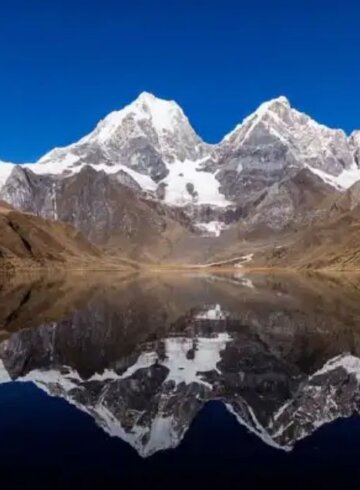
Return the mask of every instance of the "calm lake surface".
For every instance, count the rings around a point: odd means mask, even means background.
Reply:
[[[64,278],[20,279],[0,279],[0,489],[81,489],[98,488],[211,489],[268,488],[360,488],[360,276],[346,276],[245,274],[240,271],[232,274],[81,275]]]

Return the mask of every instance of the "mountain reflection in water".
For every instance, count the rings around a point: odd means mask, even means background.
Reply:
[[[209,444],[210,431],[219,431],[223,454],[234,446],[240,462],[245,448],[252,448],[251,456],[246,454],[247,470],[263,461],[264,453],[275,466],[273,453],[287,459],[287,473],[292,467],[290,463],[312,439],[322,446],[319,428],[342,417],[340,433],[356,435],[360,402],[360,280],[357,276],[283,275],[244,275],[240,271],[235,274],[170,274],[118,276],[79,276],[51,282],[44,279],[26,283],[2,280],[0,292],[0,408],[1,417],[0,432],[1,440],[16,438],[16,412],[31,410],[35,399],[46,405],[48,417],[53,409],[67,414],[62,423],[73,425],[72,418],[85,412],[102,432],[108,452],[114,455],[118,449],[109,449],[117,437],[129,445],[154,468],[163,473],[159,458],[185,452],[200,460],[196,470],[201,478],[201,456],[195,452],[197,433]],[[330,445],[334,425],[330,424],[323,431]],[[340,463],[336,451],[340,436],[337,431],[332,456]],[[178,447],[178,453],[157,452]],[[21,466],[19,455],[13,454],[16,464]],[[353,471],[351,483],[360,481]],[[230,441],[239,431],[238,441]],[[34,386],[51,397],[43,395]]]

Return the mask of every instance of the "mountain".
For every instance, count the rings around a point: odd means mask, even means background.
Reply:
[[[146,257],[159,260],[170,259],[175,244],[184,238],[186,243],[193,243],[192,237],[202,236],[215,238],[225,235],[223,242],[236,249],[241,241],[253,237],[281,235],[309,226],[320,217],[324,202],[341,194],[360,178],[360,132],[356,131],[348,137],[342,130],[328,128],[293,108],[285,97],[279,97],[263,104],[217,144],[206,144],[195,132],[181,108],[173,101],[162,100],[148,93],[142,93],[136,100],[124,108],[105,117],[91,133],[69,146],[52,150],[35,163],[18,166],[0,164],[0,176],[6,181],[0,192],[0,198],[16,207],[52,219],[59,217],[80,229],[95,244],[128,251],[132,242],[137,247],[145,241]],[[200,256],[208,255],[209,239],[200,242]],[[138,230],[149,222],[143,233]],[[102,181],[97,193],[97,180]],[[141,254],[141,246],[134,255]]]
[[[80,266],[100,260],[100,252],[82,236],[80,232],[66,224],[58,222],[45,220],[33,215],[16,211],[4,202],[0,202],[0,269],[10,269],[14,267],[23,268],[37,268],[49,265],[67,265],[72,266],[76,264]]]
[[[285,177],[269,186],[263,194],[259,196],[256,202],[244,209],[243,221],[239,222],[240,228],[243,232],[266,236],[273,236],[275,232],[280,232],[307,226],[313,222],[319,214],[323,202],[329,195],[334,196],[341,194],[337,189],[333,189],[317,175],[313,173],[310,169],[305,167]]]
[[[116,176],[127,174],[129,182],[136,183],[145,191],[152,193],[157,191],[165,194],[164,198],[166,203],[178,205],[186,204],[195,199],[187,188],[187,184],[196,186],[198,180],[202,188],[196,189],[199,194],[196,200],[200,202],[226,203],[225,199],[217,192],[218,184],[212,174],[201,172],[201,165],[208,157],[210,145],[203,143],[191,127],[183,112],[175,102],[161,100],[148,93],[143,93],[133,103],[121,110],[110,114],[99,123],[93,132],[68,147],[55,149],[41,158],[36,164],[30,167],[34,172],[40,174],[69,175],[79,172],[84,165],[92,165],[98,170],[103,170]],[[158,189],[166,188],[166,192]]]
[[[288,100],[284,97],[279,97],[260,106],[256,112],[247,118],[232,132],[226,136],[222,144],[226,150],[225,163],[229,158],[229,154],[242,166],[241,171],[237,167],[237,172],[241,175],[244,171],[264,169],[266,173],[263,178],[270,179],[274,177],[278,180],[290,168],[308,168],[328,182],[339,187],[348,187],[351,180],[352,171],[355,175],[358,169],[353,153],[354,138],[349,139],[342,130],[330,129],[317,123],[306,115],[292,108]]]
[[[53,150],[38,161],[43,165],[50,165],[50,170],[54,164],[64,168],[72,168],[85,163],[96,165],[100,164],[133,170],[138,174],[149,176],[154,183],[163,180],[169,173],[169,164],[179,161],[197,161],[207,155],[206,146],[199,138],[191,127],[188,120],[179,106],[173,101],[167,101],[159,99],[148,93],[142,93],[133,103],[121,110],[111,113],[98,124],[93,132],[83,138],[75,144],[65,148]],[[150,180],[144,179],[145,183]]]
[[[273,266],[318,269],[322,268],[339,269],[358,269],[360,265],[360,181],[356,183],[344,192],[331,195],[326,198],[317,209],[317,216],[315,216],[311,227],[300,229],[293,235],[289,241],[269,250],[259,258],[259,263]]]
[[[18,208],[52,220],[60,220],[70,224],[82,232],[85,237],[93,243],[114,253],[143,261],[159,259],[170,254],[174,242],[190,234],[191,222],[182,210],[161,205],[155,200],[145,199],[141,192],[124,184],[117,179],[101,170],[97,171],[90,165],[84,165],[80,171],[64,179],[60,179],[52,175],[38,175],[28,168],[18,166],[14,168],[10,178],[2,190],[1,195],[8,202],[15,203]]]

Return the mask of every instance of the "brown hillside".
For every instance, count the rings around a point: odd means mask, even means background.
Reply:
[[[0,268],[35,267],[41,267],[52,264],[87,264],[100,259],[100,254],[97,248],[91,244],[77,231],[67,224],[43,219],[31,214],[16,211],[1,200],[0,205]]]

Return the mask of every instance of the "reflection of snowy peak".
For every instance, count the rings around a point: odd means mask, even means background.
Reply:
[[[93,416],[99,426],[112,436],[119,437],[131,444],[142,456],[148,456],[159,450],[172,448],[178,445],[194,417],[203,404],[202,400],[209,399],[212,385],[202,379],[202,373],[218,372],[216,367],[221,358],[220,353],[231,339],[225,332],[210,337],[188,338],[169,338],[161,341],[158,352],[145,352],[140,354],[136,362],[128,367],[123,374],[118,374],[114,371],[106,370],[102,375],[94,374],[89,380],[82,380],[77,372],[64,366],[61,371],[53,370],[34,370],[18,380],[23,381],[31,381],[51,395],[64,397],[67,401]],[[3,382],[9,381],[9,377],[4,369]]]
[[[256,412],[249,402],[233,394],[228,399],[215,390],[215,386],[209,385],[209,389],[202,388],[200,384],[194,381],[187,386],[183,384],[167,384],[168,377],[163,382],[160,392],[152,393],[156,401],[156,406],[149,406],[149,412],[133,410],[127,405],[121,408],[121,418],[113,396],[122,396],[121,381],[110,380],[106,382],[96,405],[92,406],[80,406],[77,395],[81,396],[79,391],[75,390],[71,393],[64,391],[63,395],[72,403],[91,414],[102,428],[112,436],[119,437],[129,443],[144,457],[149,456],[157,451],[176,447],[181,441],[195,416],[207,401],[219,398],[223,400],[227,408],[236,417],[237,421],[268,444],[278,449],[291,450],[296,442],[312,434],[316,429],[341,417],[348,417],[360,411],[359,396],[360,359],[348,355],[344,355],[330,361],[318,372],[311,376],[296,393],[293,398],[289,400],[274,414],[269,414],[269,422],[265,426],[259,422]],[[141,368],[129,376],[136,391],[137,375],[143,380],[153,378],[157,368],[153,365],[145,369]],[[50,390],[48,384],[34,379],[39,387]],[[61,383],[65,388],[69,388],[66,381]],[[54,394],[59,395],[54,385]],[[88,388],[85,383],[81,389]],[[31,375],[25,379],[32,379]],[[170,356],[169,361],[174,361]]]
[[[290,451],[296,442],[308,436],[325,424],[360,411],[360,359],[345,353],[330,360],[320,369],[313,374],[298,379],[297,387],[288,399],[284,398],[274,411],[262,394],[260,406],[256,400],[258,391],[263,389],[261,380],[256,384],[256,367],[252,368],[251,362],[239,371],[234,340],[226,333],[219,333],[204,337],[171,337],[152,343],[153,350],[141,352],[135,361],[121,373],[109,368],[101,374],[96,373],[87,379],[82,379],[76,370],[62,365],[60,369],[33,369],[17,381],[30,381],[52,396],[60,396],[79,409],[91,415],[99,426],[111,436],[120,438],[127,442],[144,458],[160,450],[174,448],[180,443],[193,420],[205,403],[211,400],[221,400],[239,423],[274,448]],[[12,381],[2,361],[0,365],[0,383]],[[224,365],[224,359],[230,355],[233,359],[231,366]],[[2,344],[2,350],[8,350],[10,345]],[[207,322],[220,320],[211,316]],[[263,409],[267,404],[269,410],[264,414]],[[197,317],[197,321],[204,322],[205,318]]]
[[[307,381],[298,390],[291,400],[285,403],[273,416],[270,426],[274,439],[282,446],[293,446],[295,442],[306,437],[318,428],[341,417],[349,417],[355,413],[360,413],[360,358],[345,353],[329,360],[322,368],[309,377]]]

